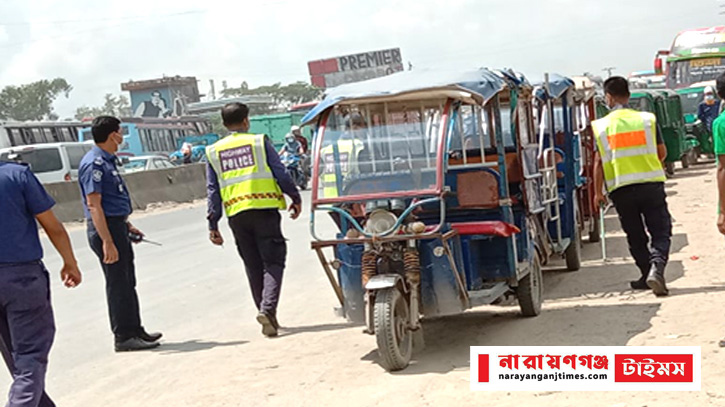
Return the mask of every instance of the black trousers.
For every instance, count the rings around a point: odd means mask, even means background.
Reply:
[[[103,264],[103,254],[102,241],[92,222],[88,221],[88,238],[90,246],[101,262],[106,282],[106,295],[112,332],[118,342],[137,336],[142,330],[138,297],[136,290],[136,282],[134,260],[134,254],[131,241],[128,236],[128,230],[126,219],[122,217],[106,217],[108,228],[119,255],[119,260],[113,264]]]
[[[247,210],[229,218],[229,224],[234,236],[238,251],[243,260],[250,287],[255,304],[258,310],[275,315],[279,299],[287,252],[286,243],[281,230],[281,216],[278,210],[274,209],[270,210]]]
[[[672,228],[671,217],[667,207],[664,183],[659,182],[629,185],[613,191],[610,196],[618,213],[622,227],[626,234],[630,252],[644,277],[653,263],[667,264],[671,244]]]

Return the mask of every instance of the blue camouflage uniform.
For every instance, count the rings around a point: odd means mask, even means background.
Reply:
[[[13,376],[7,407],[54,406],[52,402],[44,392],[48,357],[55,336],[55,325],[50,299],[49,276],[41,260],[43,256],[35,216],[51,209],[55,203],[26,165],[0,162],[0,249],[0,339],[0,350]]]

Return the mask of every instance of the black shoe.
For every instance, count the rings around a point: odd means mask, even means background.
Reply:
[[[647,278],[646,282],[656,296],[667,296],[669,292],[666,286],[664,275],[665,268],[665,264],[661,263],[653,263]]]
[[[149,333],[142,329],[138,336],[141,339],[147,342],[156,342],[160,339],[162,338],[163,334],[160,332],[155,332]]]
[[[121,342],[116,342],[115,347],[115,351],[118,352],[135,351],[146,350],[155,348],[159,346],[159,342],[148,342],[138,337],[134,337]]]
[[[262,326],[262,334],[268,337],[273,337],[277,336],[278,325],[277,324],[276,318],[272,315],[268,313],[264,312],[260,312],[257,316],[257,320]]]
[[[725,348],[725,339],[723,339],[719,342],[719,346]]]
[[[630,286],[632,290],[646,290],[650,289],[648,285],[647,286],[646,277],[644,276],[638,280],[630,281]]]

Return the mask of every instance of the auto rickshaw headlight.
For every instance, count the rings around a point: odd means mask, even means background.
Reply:
[[[397,217],[392,213],[386,210],[378,209],[372,212],[368,218],[366,223],[365,228],[367,232],[375,235],[380,234],[389,230],[394,226],[397,221]]]

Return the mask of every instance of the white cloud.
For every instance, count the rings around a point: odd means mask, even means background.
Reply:
[[[540,73],[546,70],[572,74],[599,72],[603,66],[616,66],[620,73],[650,68],[655,50],[668,47],[677,30],[718,24],[716,2],[692,2],[685,7],[680,0],[547,0],[370,0],[363,2],[348,0],[267,0],[263,1],[187,0],[33,0],[5,0],[0,3],[0,86],[23,83],[43,78],[64,77],[75,87],[70,99],[56,102],[57,112],[70,116],[76,106],[100,104],[104,93],[120,93],[120,83],[132,79],[148,79],[163,75],[196,75],[204,92],[210,78],[237,87],[244,79],[252,86],[308,79],[306,62],[310,60],[389,47],[401,47],[403,58],[418,67],[468,68],[477,66],[512,67],[524,72]],[[49,25],[48,21],[71,20]]]

